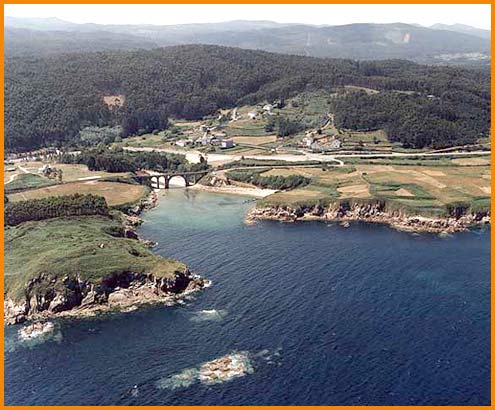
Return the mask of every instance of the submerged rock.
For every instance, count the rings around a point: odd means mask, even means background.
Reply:
[[[19,337],[23,340],[30,340],[45,335],[49,334],[54,332],[55,328],[54,324],[51,322],[36,322],[29,325],[25,326],[18,331]]]
[[[214,384],[232,380],[232,379],[250,374],[254,372],[254,368],[252,365],[246,352],[239,352],[224,356],[206,363],[201,366],[199,370],[199,381],[205,384]]]
[[[197,368],[188,368],[179,373],[169,377],[161,379],[157,382],[157,387],[161,389],[169,389],[186,388],[197,382],[207,385],[211,385],[226,382],[250,374],[254,372],[254,368],[249,358],[249,352],[234,352],[202,364]]]

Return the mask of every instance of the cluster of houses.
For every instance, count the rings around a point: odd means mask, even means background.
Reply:
[[[221,131],[217,131],[217,127],[209,127],[205,125],[201,125],[198,130],[203,133],[202,137],[194,137],[192,136],[186,139],[182,139],[175,142],[176,145],[182,147],[189,147],[212,146],[217,146],[223,149],[233,148],[235,145],[234,141],[230,138],[228,138],[227,134]]]
[[[254,120],[260,118],[263,114],[270,115],[274,115],[273,109],[275,108],[273,104],[267,104],[263,106],[261,111],[255,110],[248,112],[248,117],[252,120]]]
[[[7,160],[14,160],[35,161],[39,159],[49,160],[63,153],[57,148],[48,147],[50,148],[45,148],[28,152],[18,153],[9,153],[6,157]]]
[[[341,141],[334,136],[331,139],[328,144],[322,145],[317,137],[317,131],[308,131],[305,136],[302,140],[303,147],[311,151],[316,152],[320,152],[326,150],[335,150],[341,148]]]

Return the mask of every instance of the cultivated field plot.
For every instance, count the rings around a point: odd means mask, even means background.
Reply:
[[[129,184],[116,182],[94,181],[88,181],[84,182],[76,182],[35,189],[16,193],[8,195],[9,200],[16,202],[18,201],[57,196],[68,195],[77,193],[84,194],[92,194],[105,197],[109,206],[116,206],[128,203],[134,203],[147,194],[148,190],[147,186]]]
[[[331,168],[324,170],[320,168],[300,167],[275,168],[263,173],[262,176],[280,176],[299,175],[313,179],[311,184],[303,188],[285,192],[280,192],[267,197],[265,201],[275,204],[302,204],[311,202],[315,199],[323,199],[327,201],[345,199],[362,199],[371,198],[382,199],[412,208],[436,213],[445,210],[446,205],[467,202],[488,208],[491,194],[490,177],[490,167],[486,165],[462,166],[423,166],[356,164],[342,167]]]
[[[11,192],[15,190],[38,188],[49,186],[58,184],[53,180],[46,178],[36,174],[26,173],[21,173],[19,174],[15,174],[11,176],[4,187],[4,192]]]
[[[342,142],[342,149],[352,150],[361,149],[381,151],[391,151],[393,147],[393,143],[390,143],[384,130],[377,130],[375,131],[341,131],[338,137]]]
[[[19,173],[20,172],[16,170],[18,169],[13,170],[14,168],[15,167],[11,167],[11,170],[4,170],[4,184],[13,181]]]
[[[243,136],[233,137],[233,139],[236,144],[247,145],[257,145],[255,146],[272,143],[276,142],[277,138],[275,135],[267,135],[269,136],[251,137]]]
[[[129,137],[122,140],[121,142],[113,144],[120,147],[126,146],[133,147],[142,147],[159,148],[170,147],[170,144],[165,141],[163,135],[157,134],[144,134],[146,135]]]

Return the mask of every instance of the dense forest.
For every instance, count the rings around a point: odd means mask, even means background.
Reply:
[[[96,215],[108,215],[109,211],[105,198],[90,194],[83,195],[81,194],[75,194],[71,195],[43,198],[17,202],[7,202],[5,205],[4,219],[5,225],[17,225],[23,222],[30,221],[37,221],[51,218],[67,216]]]
[[[335,99],[334,105],[335,119],[335,125],[339,128],[358,130],[371,130],[384,129],[387,133],[390,142],[400,142],[405,148],[419,148],[428,147],[439,148],[472,143],[476,142],[477,138],[487,134],[490,121],[490,104],[486,97],[460,91],[449,90],[437,95],[414,95],[401,93],[394,91],[387,91],[376,94],[368,94],[363,91],[350,93]]]
[[[85,164],[89,170],[94,171],[121,172],[134,172],[141,169],[151,170],[160,172],[169,170],[182,172],[187,171],[198,171],[207,169],[208,167],[206,160],[202,160],[198,163],[194,164],[189,163],[184,155],[158,152],[132,152],[121,150],[99,149],[98,148],[84,151],[77,155],[67,154],[63,154],[59,156],[58,160],[63,163]]]
[[[295,56],[215,46],[190,45],[143,51],[127,51],[74,54],[43,58],[7,58],[5,64],[5,146],[7,151],[22,151],[41,146],[78,143],[80,129],[90,126],[123,126],[125,136],[142,127],[147,117],[154,123],[146,128],[167,127],[167,116],[196,120],[221,108],[290,97],[302,91],[324,89],[331,91],[340,86],[351,85],[372,88],[383,92],[367,97],[343,96],[341,103],[335,103],[337,122],[349,128],[370,128],[387,125],[396,140],[412,146],[420,145],[447,146],[488,134],[490,125],[490,79],[487,71],[425,66],[406,61],[395,60],[368,62]],[[103,96],[123,95],[126,101],[122,107],[105,105]],[[354,108],[354,99],[359,100],[360,108]],[[428,95],[436,96],[434,102],[428,99]],[[426,133],[419,141],[418,132]],[[400,96],[397,91],[407,92]]]

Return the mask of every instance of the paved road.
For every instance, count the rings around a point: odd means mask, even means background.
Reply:
[[[334,161],[339,166],[343,166],[345,158],[381,158],[385,157],[404,158],[411,158],[453,156],[463,156],[467,155],[474,156],[485,156],[490,155],[490,151],[456,152],[426,152],[404,153],[399,152],[377,153],[333,154],[332,155],[311,153],[300,151],[300,154],[284,154],[262,155],[218,154],[203,154],[198,151],[183,151],[171,148],[124,147],[124,149],[131,151],[156,151],[179,154],[185,155],[187,160],[192,163],[198,163],[201,155],[206,156],[209,164],[219,165],[238,160],[242,158],[248,159],[265,160],[278,160],[290,162],[313,161],[329,162]]]

